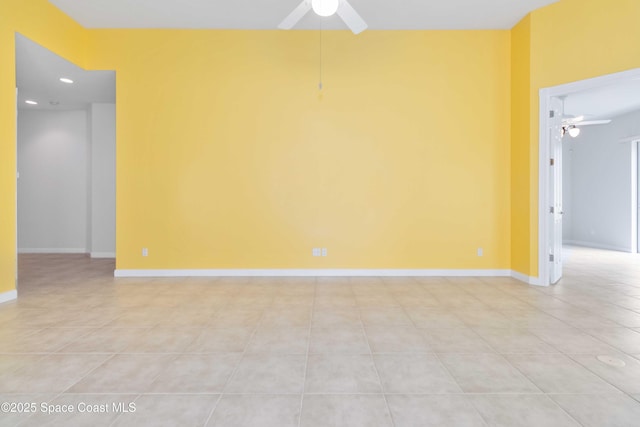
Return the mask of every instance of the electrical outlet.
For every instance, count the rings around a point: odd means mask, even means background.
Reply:
[[[477,255],[478,257],[482,257],[483,255],[483,248],[478,248],[477,251]]]
[[[147,257],[148,255],[148,248],[142,248],[142,255],[143,257]]]
[[[326,257],[327,255],[327,248],[322,248],[321,253],[323,257]]]
[[[321,249],[319,248],[313,248],[312,253],[313,256],[316,257],[321,256]]]

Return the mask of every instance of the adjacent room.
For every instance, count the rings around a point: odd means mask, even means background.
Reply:
[[[298,0],[217,2],[165,0],[2,0],[0,7],[0,271],[0,425],[369,427],[450,426],[637,426],[640,415],[640,267],[637,262],[638,113],[635,94],[640,80],[640,2],[625,0],[430,1]],[[627,86],[596,93],[575,90],[588,82],[626,80]],[[569,255],[554,258],[564,239]]]
[[[17,107],[18,111],[17,144],[18,185],[17,190],[18,254],[87,254],[93,258],[115,258],[115,73],[111,71],[85,71],[17,33],[16,38],[16,80],[18,91]]]
[[[593,267],[601,260],[605,259],[619,271],[635,267],[640,259],[638,255],[638,145],[640,139],[639,117],[640,111],[639,96],[640,80],[633,78],[591,89],[574,93],[562,98],[564,110],[563,121],[565,132],[562,144],[562,156],[557,165],[562,168],[562,209],[563,213],[562,232],[565,262],[580,259],[585,262],[578,264],[580,269],[570,271],[570,275],[578,274],[583,276],[593,273],[587,264]],[[610,281],[614,279],[615,273],[612,268]]]
[[[640,80],[630,80],[625,82],[571,95],[565,99],[565,114],[568,126],[576,126],[581,131],[574,137],[567,133],[564,138],[562,158],[564,215],[563,222],[563,238],[565,244],[632,253],[638,253],[637,241],[638,177],[637,144],[640,139]]]

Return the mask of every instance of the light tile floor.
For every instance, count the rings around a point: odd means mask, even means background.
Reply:
[[[559,285],[547,288],[532,287],[507,278],[255,278],[113,279],[113,262],[72,255],[21,255],[19,301],[0,305],[0,402],[11,402],[10,409],[23,409],[25,403],[36,403],[35,414],[0,412],[0,426],[277,426],[365,427],[454,426],[640,426],[640,256],[580,248],[567,248],[565,276]],[[609,366],[596,359],[603,354],[624,362],[624,366]],[[74,413],[58,413],[72,407]]]

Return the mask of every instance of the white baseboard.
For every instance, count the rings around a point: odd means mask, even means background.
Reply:
[[[535,277],[528,276],[524,274],[512,270],[511,273],[511,277],[515,279],[530,285],[542,286],[541,285],[539,281],[539,278]]]
[[[348,277],[370,277],[374,276],[383,277],[511,277],[511,270],[449,270],[395,269],[205,269],[185,270],[181,269],[143,270],[121,269],[114,272],[114,277],[254,277],[258,276],[281,277]]]
[[[115,258],[115,252],[91,252],[90,257],[93,258]]]
[[[564,240],[563,243],[564,245],[568,245],[584,247],[591,248],[607,250],[622,252],[631,253],[634,251],[629,247],[622,247],[591,242],[584,241],[568,240]]]
[[[18,248],[18,253],[21,254],[84,254],[88,252],[86,248]]]
[[[11,290],[13,291],[3,292],[5,293],[0,293],[0,303],[3,303],[15,300],[17,299],[17,290]]]

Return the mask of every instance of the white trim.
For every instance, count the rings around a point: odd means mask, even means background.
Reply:
[[[17,290],[11,290],[13,291],[3,292],[5,293],[0,293],[0,304],[15,300],[17,299]]]
[[[638,142],[633,141],[630,145],[631,151],[631,244],[630,253],[638,253],[638,175]]]
[[[538,216],[538,270],[539,284],[543,286],[549,286],[549,271],[547,258],[548,238],[549,228],[547,211],[549,195],[548,179],[549,173],[549,138],[548,125],[549,119],[548,115],[550,98],[598,88],[609,85],[634,79],[640,78],[640,68],[626,71],[546,88],[539,89],[539,161]]]
[[[575,240],[564,240],[563,244],[567,245],[599,249],[615,251],[621,252],[632,253],[634,252],[628,247],[622,247],[591,242]]]
[[[512,273],[510,270],[445,270],[413,269],[197,269],[193,270],[179,269],[135,270],[120,269],[114,271],[114,277],[237,277],[273,276],[278,277],[306,277],[310,276],[323,277],[332,277],[336,276],[345,277],[369,277],[373,276],[384,277],[511,277]]]
[[[516,271],[511,271],[511,277],[515,279],[530,285],[540,285],[539,281],[537,277],[532,277]]]
[[[629,137],[619,139],[619,142],[622,143],[629,143],[640,142],[640,135],[637,135]]]
[[[549,238],[549,224],[547,212],[549,201],[549,160],[550,156],[549,151],[549,133],[548,129],[549,125],[549,107],[551,95],[551,89],[540,89],[539,132],[539,185],[538,189],[539,193],[538,206],[538,229],[539,233],[538,240],[538,272],[539,284],[542,286],[549,286],[550,282],[549,265],[547,260],[548,256]]]
[[[86,248],[19,248],[18,251],[19,254],[83,254],[87,253]]]
[[[115,258],[115,252],[91,252],[90,257],[93,258]]]

